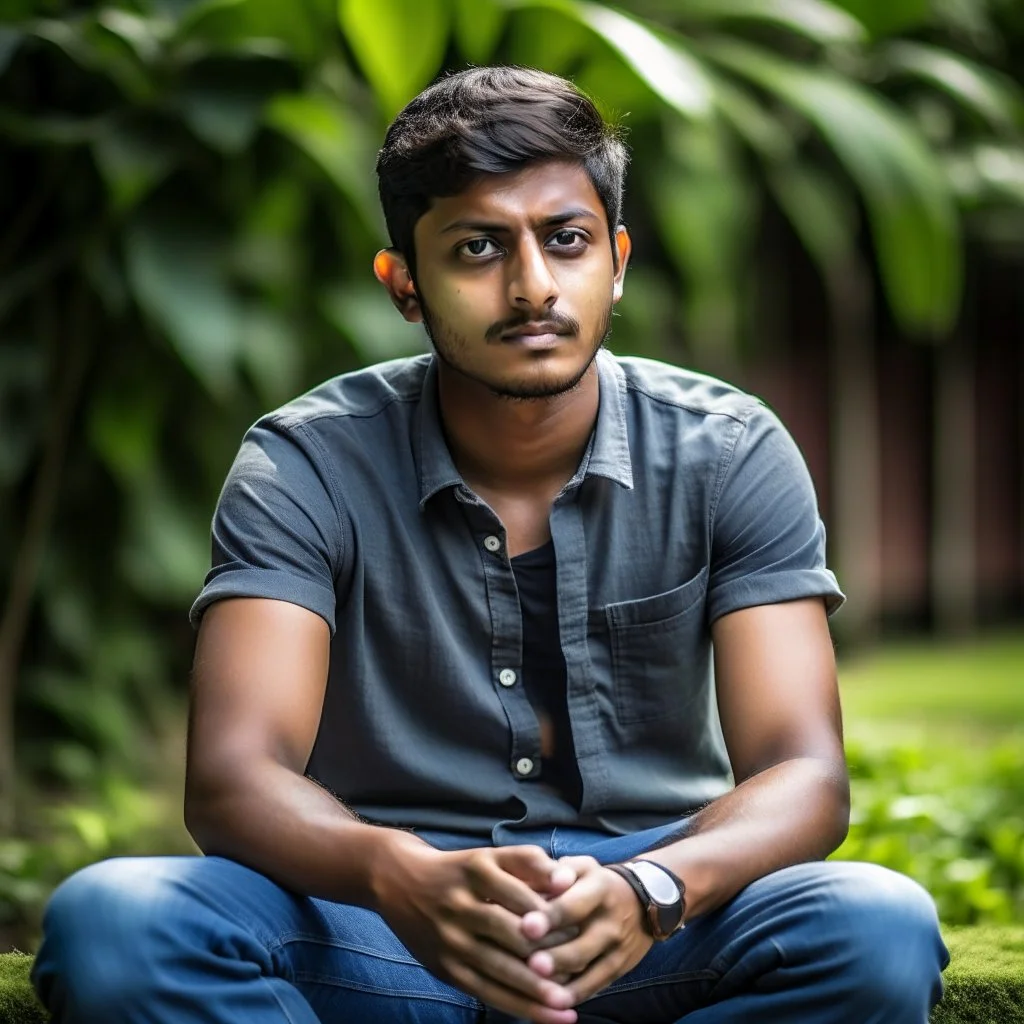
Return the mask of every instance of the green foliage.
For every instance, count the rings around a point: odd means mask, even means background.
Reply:
[[[925,29],[920,4],[834,4],[819,0],[637,0],[626,8],[573,0],[425,0],[380,5],[363,0],[159,0],[85,5],[63,0],[17,0],[0,14],[0,555],[5,624],[14,623],[17,687],[13,709],[0,655],[0,818],[7,798],[2,769],[17,727],[22,806],[33,818],[40,790],[59,804],[76,791],[95,815],[121,815],[105,780],[135,776],[153,730],[184,690],[192,639],[184,614],[207,566],[209,514],[241,434],[260,413],[335,372],[422,349],[423,341],[394,312],[369,272],[373,252],[387,242],[375,193],[373,160],[389,116],[441,69],[476,62],[515,60],[571,75],[630,126],[634,154],[627,213],[640,245],[616,323],[616,347],[679,361],[689,351],[735,345],[745,329],[754,233],[770,192],[826,274],[861,251],[859,215],[865,208],[890,307],[908,330],[941,331],[950,326],[959,295],[960,203],[974,210],[1024,204],[1021,96],[988,41],[994,21],[960,16],[929,20],[927,38],[893,38],[893,31]],[[4,848],[10,900],[25,900],[24,879],[53,877],[89,856],[132,844],[127,832],[100,841],[80,822],[49,820],[56,852],[45,862],[43,837]]]
[[[14,927],[26,945],[37,941],[43,906],[55,887],[75,871],[105,858],[149,853],[186,854],[197,852],[182,824],[180,785],[154,785],[152,778],[139,779],[112,773],[91,777],[89,797],[51,801],[35,819],[31,833],[18,837],[0,838],[0,929]],[[72,750],[63,751],[71,771]]]
[[[940,760],[927,746],[874,747],[862,742],[847,742],[852,788],[852,816],[849,836],[833,857],[882,864],[916,879],[935,897],[941,920],[954,924],[1019,921],[1024,909],[1024,748],[1019,737],[987,750],[982,757],[945,750]]]

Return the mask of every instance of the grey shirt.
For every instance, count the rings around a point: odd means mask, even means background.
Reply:
[[[623,833],[677,819],[722,794],[733,784],[717,713],[709,625],[720,616],[745,607],[820,595],[833,612],[844,598],[824,560],[825,538],[807,468],[789,433],[760,401],[714,379],[650,360],[620,358],[603,349],[597,356],[600,393],[598,420],[577,471],[554,500],[549,523],[556,553],[559,636],[566,664],[568,709],[583,789],[581,807],[572,807],[541,779],[540,724],[521,683],[522,619],[501,521],[462,480],[446,445],[438,408],[436,363],[431,355],[398,360],[334,378],[264,418],[248,431],[224,486],[213,521],[213,566],[190,614],[195,625],[210,602],[230,596],[264,597],[296,603],[325,618],[331,632],[330,667],[322,718],[306,772],[366,819],[385,824],[472,833],[509,843],[516,828],[578,824]]]

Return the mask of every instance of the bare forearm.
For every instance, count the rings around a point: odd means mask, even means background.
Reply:
[[[186,797],[185,820],[190,833],[205,854],[226,857],[247,865],[296,893],[374,908],[375,902],[373,868],[403,844],[422,843],[408,832],[363,823],[337,799],[314,782],[271,760],[249,768],[243,779],[221,780],[214,786],[191,785]]]
[[[674,870],[686,883],[687,919],[717,908],[757,878],[792,864],[825,858],[843,841],[849,822],[849,790],[845,765],[818,758],[798,758],[779,763],[751,777],[694,816],[684,838],[644,856]]]

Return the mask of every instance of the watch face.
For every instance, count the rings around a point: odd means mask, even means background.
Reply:
[[[667,906],[678,903],[680,899],[680,892],[678,887],[671,877],[655,864],[641,860],[630,862],[630,867],[643,884],[654,901],[660,905]]]

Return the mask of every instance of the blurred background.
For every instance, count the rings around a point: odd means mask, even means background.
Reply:
[[[610,346],[715,373],[762,396],[789,424],[810,464],[829,532],[830,558],[850,601],[834,622],[854,791],[854,825],[838,856],[873,860],[909,873],[931,889],[946,924],[1019,918],[1024,912],[1024,8],[1018,0],[629,0],[621,3],[481,0],[1,0],[0,32],[0,948],[34,949],[40,907],[55,883],[81,865],[118,853],[194,851],[181,822],[185,697],[193,640],[186,613],[209,565],[209,518],[244,429],[262,413],[335,373],[425,348],[423,333],[399,319],[371,275],[372,254],[386,243],[372,166],[389,119],[442,70],[498,61],[527,64],[570,76],[628,131],[633,154],[625,211],[635,248]]]

